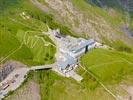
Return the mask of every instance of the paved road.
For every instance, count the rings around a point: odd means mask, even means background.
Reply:
[[[70,75],[69,76],[79,82],[84,78],[82,77],[72,70],[66,74]]]

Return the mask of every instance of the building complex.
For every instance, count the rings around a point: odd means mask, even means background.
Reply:
[[[78,63],[78,60],[81,55],[85,53],[89,50],[95,47],[96,43],[93,39],[89,39],[87,40],[83,38],[76,38],[66,35],[68,36],[61,35],[59,31],[60,30],[50,30],[50,32],[48,33],[52,34],[57,43],[59,47],[59,51],[60,53],[58,55],[58,59],[57,59],[59,70],[63,72],[64,73],[66,73],[71,70],[75,69],[75,65],[79,64]]]

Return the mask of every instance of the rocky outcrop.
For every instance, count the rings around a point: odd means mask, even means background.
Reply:
[[[4,64],[1,64],[0,67],[0,82],[3,80],[14,70],[21,67],[26,67],[26,66],[18,62],[14,61],[9,61]]]

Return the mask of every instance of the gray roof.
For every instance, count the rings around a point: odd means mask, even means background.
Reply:
[[[75,64],[76,62],[76,60],[74,58],[67,54],[64,54],[64,55],[66,59],[67,60],[58,62],[58,66],[62,68],[63,69],[64,69],[69,65]]]
[[[74,53],[78,52],[84,48],[85,46],[94,44],[96,42],[92,39],[87,40],[84,44],[83,42],[79,47],[73,49]]]

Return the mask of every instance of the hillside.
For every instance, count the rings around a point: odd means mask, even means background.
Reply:
[[[126,75],[133,75],[132,70],[133,72],[133,66],[132,68],[133,62],[133,54],[131,55],[130,53],[130,55],[126,53],[123,53],[115,51],[108,50],[102,49],[96,49],[94,50],[93,50],[89,52],[85,55],[82,57],[81,58],[81,63],[84,67],[95,74],[99,79],[105,83],[112,84],[118,83],[125,79],[126,79]]]
[[[47,0],[45,1],[41,0],[37,0],[40,2],[46,7],[49,9],[50,9],[50,13],[54,15],[57,21],[58,20],[62,20],[62,23],[66,23],[64,24],[73,30],[71,31],[73,31],[78,34],[85,34],[86,37],[91,37],[98,41],[100,41],[107,44],[112,46],[115,47],[114,45],[115,43],[113,42],[121,42],[121,47],[122,46],[125,47],[122,45],[128,45],[126,46],[132,48],[133,40],[132,38],[130,38],[124,33],[123,28],[126,24],[126,18],[127,16],[120,5],[119,3],[117,6],[117,3],[118,2],[106,0],[108,1],[102,0],[102,1],[100,0],[103,4],[104,2],[106,6],[103,8],[98,6],[97,2],[93,3],[93,4],[89,2],[92,1],[99,1],[99,0],[88,0],[88,2],[85,2],[85,0],[66,0],[59,0],[55,2],[54,0]],[[120,43],[119,45],[115,45],[118,47],[120,46]],[[115,5],[115,6],[112,5],[116,4]]]
[[[132,25],[133,19],[132,21],[133,17],[133,1],[131,0],[86,0],[89,4],[100,7],[101,8],[106,9],[108,11],[113,8],[114,9],[118,11],[120,11],[124,14],[126,15],[126,19],[125,22],[127,26],[126,26],[128,29],[129,32],[132,36],[133,32],[131,32],[129,31],[133,31],[133,26]]]
[[[23,39],[18,38],[21,36],[20,33],[27,34],[28,32],[37,33],[39,36],[41,31],[47,31],[46,27],[46,23],[49,27],[53,29],[60,28],[62,34],[69,34],[73,36],[80,37],[78,36],[87,37],[91,37],[98,41],[100,41],[109,45],[118,50],[129,52],[132,52],[132,48],[133,40],[132,38],[128,38],[122,31],[120,28],[124,24],[125,16],[122,11],[123,10],[119,6],[111,10],[107,9],[99,8],[97,2],[95,2],[95,6],[90,3],[88,4],[84,2],[86,1],[80,1],[72,0],[72,2],[68,1],[61,1],[55,2],[59,5],[55,7],[55,3],[51,0],[47,0],[47,2],[45,2],[41,0],[38,0],[44,5],[41,7],[45,7],[49,9],[49,12],[47,13],[41,10],[36,8],[34,4],[27,4],[32,2],[29,1],[13,0],[12,1],[8,0],[7,1],[1,0],[0,3],[0,17],[0,30],[1,35],[0,40],[1,54],[0,52],[1,61],[5,61],[4,57],[7,58],[11,53],[11,58],[22,61],[29,65],[34,62],[34,64],[42,63],[44,61],[40,61],[34,60],[40,56],[38,55],[46,55],[42,53],[41,54],[42,50],[39,54],[34,55],[35,50],[31,51],[30,47],[38,40],[33,37],[29,37],[30,40],[27,43],[29,44],[22,44]],[[107,7],[111,7],[112,6],[107,4],[112,4],[113,2],[109,3],[104,1],[104,3]],[[27,55],[23,55],[22,49],[23,50],[24,50]],[[121,9],[120,13],[116,10],[116,8],[120,9]],[[45,39],[49,41],[45,35],[45,38],[43,37]],[[13,51],[15,54],[15,56],[12,55]],[[32,44],[29,42],[33,42]],[[52,56],[51,54],[51,58],[53,58]],[[38,59],[42,59],[41,57]],[[7,46],[8,48],[4,47]],[[45,59],[45,57],[42,58]],[[17,35],[19,34],[20,36]],[[35,35],[37,34],[32,34]],[[39,41],[42,42],[44,41]]]
[[[42,22],[44,21],[40,21],[38,17],[41,16],[45,15],[46,16],[45,14],[42,14],[40,10],[35,8],[34,7],[32,4],[29,4],[30,2],[26,0],[5,0],[7,1],[1,0],[0,3],[1,7],[0,5],[0,64],[5,62],[6,61],[11,59],[20,61],[28,65],[38,65],[50,63],[54,62],[55,47],[46,44],[50,43],[53,43],[49,38],[48,36],[42,34],[42,32],[47,32],[47,27],[45,23]]]

